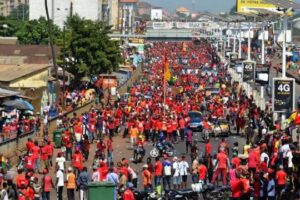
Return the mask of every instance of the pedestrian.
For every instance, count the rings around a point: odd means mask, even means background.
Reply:
[[[2,188],[0,192],[0,199],[3,200],[8,200],[8,191],[7,193],[8,186],[6,182],[5,181],[2,185]]]
[[[180,187],[182,183],[182,176],[180,174],[181,170],[181,166],[179,161],[177,157],[174,157],[173,160],[172,168],[173,170],[173,186],[175,190],[178,189],[180,189]]]
[[[186,158],[187,157],[183,156],[182,155],[181,160],[179,163],[180,167],[180,171],[181,181],[182,179],[181,187],[182,189],[186,189],[187,187],[187,180],[189,169],[189,165],[187,161],[186,162]]]
[[[82,170],[79,175],[76,181],[77,186],[79,190],[79,199],[82,200],[87,200],[87,189],[89,188],[87,188],[89,180],[89,176],[87,170],[87,168],[85,167],[83,167]]]
[[[76,177],[73,171],[73,168],[72,167],[68,167],[68,173],[66,177],[66,182],[67,194],[68,200],[75,200],[75,196],[76,182]]]
[[[52,199],[50,197],[50,193],[52,188],[54,189],[55,187],[52,180],[51,176],[48,174],[48,170],[46,169],[43,170],[42,187],[42,200],[48,200]]]
[[[37,177],[32,177],[33,179],[32,188],[34,191],[34,200],[40,200],[41,193],[42,189],[42,186],[40,185]]]
[[[198,170],[199,164],[198,159],[196,155],[193,155],[192,162],[192,172],[191,170],[192,174],[192,181],[194,184],[199,182],[198,177]]]
[[[269,175],[268,182],[267,193],[268,191],[268,200],[276,200],[276,189],[275,184],[274,173],[270,173]]]
[[[62,200],[63,199],[62,197],[64,185],[64,170],[59,167],[57,167],[56,178],[56,182],[55,186],[56,184],[57,198],[58,200]]]
[[[124,192],[122,198],[123,196],[123,200],[135,200],[134,194],[132,190],[133,188],[133,184],[129,182],[128,184],[127,182],[127,187]]]
[[[279,169],[276,173],[277,189],[277,194],[281,194],[282,190],[285,188],[287,180],[287,176],[288,177],[286,172],[283,170],[283,166],[281,165],[280,164]]]
[[[156,157],[155,159],[154,172],[155,170],[154,179],[154,186],[156,187],[160,186],[162,181],[163,165],[159,158],[160,157]]]
[[[83,167],[83,156],[79,149],[80,148],[77,148],[74,153],[73,156],[72,161],[72,165],[75,171],[76,176],[79,176],[79,174]]]
[[[223,185],[226,185],[227,181],[227,173],[229,169],[229,160],[227,156],[224,151],[220,150],[219,149],[219,153],[217,155],[217,159],[216,168],[214,169],[214,173],[212,179],[212,183],[213,185],[221,172],[222,177],[222,181]]]
[[[149,170],[148,169],[148,165],[146,164],[144,165],[143,166],[143,182],[144,190],[146,191],[150,191],[152,188],[152,176]]]
[[[65,170],[65,164],[66,160],[62,153],[63,152],[59,152],[57,153],[56,164],[56,170],[58,168],[62,170]]]
[[[191,149],[192,144],[193,134],[192,130],[188,127],[186,131],[186,135],[185,133],[186,137],[185,136],[186,140],[186,154],[188,154],[190,147]]]
[[[164,159],[162,163],[163,165],[163,185],[164,189],[169,189],[169,190],[171,189],[171,185],[172,171],[172,164],[170,160],[169,162],[167,155],[164,155]]]
[[[107,179],[105,179],[109,182],[113,183],[115,186],[114,192],[114,196],[113,200],[117,200],[117,188],[119,187],[117,187],[119,183],[119,179],[117,174],[115,172],[113,167],[111,166],[109,169],[109,174],[108,172]]]

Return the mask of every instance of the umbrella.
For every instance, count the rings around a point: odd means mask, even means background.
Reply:
[[[22,99],[15,99],[13,100],[9,100],[4,102],[3,105],[6,106],[15,108],[21,110],[34,110],[33,106],[28,102]]]

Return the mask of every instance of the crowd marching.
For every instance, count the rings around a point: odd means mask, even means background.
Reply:
[[[160,195],[160,190],[174,189],[178,190],[188,188],[193,184],[199,183],[230,186],[232,199],[276,199],[285,199],[284,193],[299,195],[299,144],[292,140],[290,133],[277,125],[272,133],[265,131],[273,127],[273,123],[270,119],[271,112],[269,108],[262,110],[255,104],[252,96],[247,96],[239,83],[233,82],[227,71],[227,65],[221,61],[214,47],[206,39],[196,42],[160,42],[148,44],[143,75],[139,82],[133,84],[127,96],[117,98],[115,103],[104,105],[96,104],[89,112],[81,113],[74,113],[70,119],[61,114],[57,120],[57,128],[63,128],[62,147],[56,156],[53,141],[47,138],[42,143],[31,139],[26,143],[27,152],[24,158],[24,166],[18,165],[18,174],[12,179],[2,169],[0,199],[25,200],[47,200],[54,199],[53,192],[56,191],[57,199],[62,200],[65,190],[68,200],[81,199],[87,199],[87,191],[89,182],[109,181],[116,185],[114,199],[135,200],[133,190],[157,190]],[[210,138],[206,138],[204,143],[200,143],[195,139],[195,135],[190,126],[189,111],[201,111],[203,118],[203,131],[211,129],[210,121],[219,118],[225,118],[231,126],[235,134],[245,137],[245,144],[240,144],[236,142],[231,146],[225,138],[220,139],[218,147],[214,149]],[[158,143],[169,143],[175,146],[179,143],[185,143],[186,150],[176,149],[183,154],[171,156],[164,154],[154,159],[143,160],[144,155],[148,155],[146,144]],[[121,159],[116,159],[114,153],[116,146],[113,138],[121,136],[126,140],[130,139],[131,146],[134,150],[134,157],[142,154],[141,161],[145,163],[141,165],[141,170],[133,170],[137,167],[126,155]],[[206,89],[217,86],[221,89],[215,96],[207,94]],[[67,99],[73,103],[73,95],[69,92]],[[86,162],[93,160],[93,166],[87,166]],[[166,82],[170,77],[174,82]],[[199,151],[202,145],[205,152]],[[95,149],[95,153],[91,153],[91,149]],[[55,176],[50,175],[55,171]]]

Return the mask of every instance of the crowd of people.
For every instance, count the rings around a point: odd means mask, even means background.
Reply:
[[[63,128],[61,149],[56,153],[53,142],[50,138],[45,138],[42,143],[31,139],[26,143],[27,151],[21,162],[17,167],[18,173],[14,178],[3,176],[0,194],[1,199],[36,200],[41,199],[45,200],[54,199],[54,190],[58,200],[64,199],[64,190],[68,200],[81,199],[87,199],[88,183],[94,182],[108,181],[116,185],[113,199],[135,200],[133,190],[137,189],[149,191],[154,189],[160,196],[162,190],[173,189],[177,190],[189,188],[193,184],[230,185],[232,199],[248,199],[252,197],[256,199],[287,199],[294,195],[299,195],[299,144],[291,139],[291,133],[274,125],[270,118],[271,112],[269,108],[262,110],[255,104],[252,96],[248,97],[242,87],[237,83],[232,82],[226,63],[222,63],[217,52],[209,41],[205,40],[186,42],[158,42],[147,45],[145,65],[143,77],[131,87],[128,95],[117,98],[114,104],[108,103],[107,105],[97,104],[90,111],[82,113],[75,113],[69,118],[62,114],[58,118],[56,122],[57,128]],[[226,119],[231,126],[235,134],[245,138],[245,142],[230,142],[224,138],[220,139],[218,146],[214,149],[212,142],[208,137],[202,144],[198,142],[190,124],[189,111],[200,111],[203,118],[203,131],[211,128],[210,121],[220,118]],[[146,143],[170,143],[175,146],[184,143],[186,147],[185,151],[181,149],[176,150],[181,153],[173,156],[164,153],[161,157],[142,159],[148,153]],[[119,159],[114,152],[116,145],[114,141],[116,137],[121,137],[125,140],[129,139],[134,155],[142,153],[141,164],[134,164],[124,152]],[[171,70],[171,75],[176,80],[174,84],[166,83],[166,71],[168,65]],[[218,87],[218,93],[214,95],[208,94],[206,88]],[[73,101],[71,92],[67,98]],[[122,145],[118,147],[121,151],[126,147]],[[271,132],[267,132],[271,128],[276,128]],[[136,171],[137,166],[142,168]]]

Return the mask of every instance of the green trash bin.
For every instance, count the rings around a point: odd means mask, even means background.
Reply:
[[[115,185],[114,183],[108,182],[102,182],[94,183],[94,182],[88,184],[88,200],[112,200],[114,199]]]
[[[53,141],[55,145],[56,148],[60,148],[62,143],[62,134],[63,130],[61,129],[57,130],[56,129],[53,133]]]

